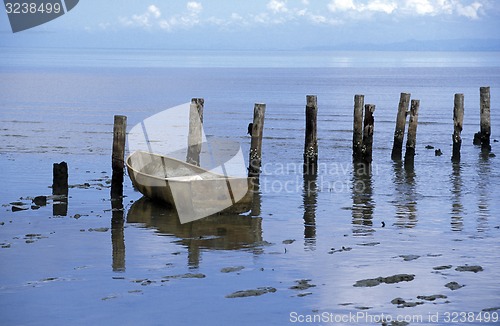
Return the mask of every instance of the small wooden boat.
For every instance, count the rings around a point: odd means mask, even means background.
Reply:
[[[197,166],[169,157],[137,150],[127,158],[126,163],[129,176],[135,188],[145,196],[149,198],[167,203],[175,207],[181,223],[187,223],[221,212],[241,213],[250,210],[253,197],[254,178],[226,176],[209,171]]]

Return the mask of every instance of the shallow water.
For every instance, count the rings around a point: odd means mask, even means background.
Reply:
[[[58,65],[45,61],[37,67],[23,55],[19,64],[0,67],[0,160],[4,175],[0,219],[0,321],[4,324],[66,324],[69,319],[75,323],[142,324],[199,324],[284,325],[319,315],[324,318],[315,324],[325,324],[355,314],[359,324],[381,324],[377,318],[415,317],[411,324],[430,324],[438,313],[438,324],[447,324],[447,313],[472,312],[475,319],[499,312],[500,207],[494,198],[499,198],[500,172],[498,157],[483,157],[471,139],[479,127],[479,86],[491,86],[493,153],[497,153],[500,125],[499,113],[500,69],[495,60],[460,60],[456,55],[435,57],[434,63],[415,64],[378,54],[378,63],[354,55],[352,62],[365,62],[364,68],[340,66],[338,58],[319,56],[324,68],[311,68],[310,57],[292,57],[289,65],[273,56],[269,67],[263,67],[263,59],[249,56],[247,67],[214,67],[209,59],[196,63],[206,68],[173,68],[164,63],[181,61],[177,54],[159,64],[146,55],[146,63],[130,69],[131,58],[140,63],[143,54],[129,53],[118,66],[104,68],[107,56]],[[243,216],[213,217],[182,226],[172,211],[142,199],[126,178],[123,212],[114,210],[109,197],[110,158],[113,114],[127,114],[129,127],[166,108],[189,101],[193,97],[205,97],[205,133],[239,141],[246,154],[250,143],[245,131],[257,101],[267,104],[263,149],[263,173],[252,211]],[[399,93],[408,92],[421,101],[415,162],[412,168],[389,160]],[[375,103],[374,161],[370,170],[352,164],[351,153],[353,95],[365,94],[365,103]],[[305,97],[308,93],[318,95],[319,176],[305,179],[301,174]],[[51,201],[40,209],[12,212],[11,202],[31,203],[28,197],[51,194],[52,162],[68,161],[70,187],[66,216],[56,216],[64,207]],[[465,94],[465,113],[461,162],[453,165],[450,160],[454,92]],[[366,287],[353,286],[359,281],[398,274],[415,275],[413,280]],[[226,298],[236,292],[263,288],[260,296]],[[402,308],[390,302],[397,297],[417,306]],[[444,286],[452,281],[465,286],[454,291]],[[481,266],[482,271],[460,271],[465,266]],[[437,157],[426,145],[441,149],[444,155]],[[444,295],[430,302],[417,296]],[[292,67],[301,58],[301,68]]]

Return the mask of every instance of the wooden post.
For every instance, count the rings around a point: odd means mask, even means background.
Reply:
[[[406,118],[407,113],[410,102],[410,98],[411,94],[407,93],[401,93],[396,122],[396,126],[394,134],[394,140],[391,158],[393,160],[402,160],[402,150],[405,130]]]
[[[366,104],[365,107],[364,119],[363,140],[363,149],[362,147],[363,156],[362,160],[367,163],[372,162],[372,147],[373,141],[374,123],[374,119],[373,114],[375,110],[375,105],[371,104]]]
[[[188,148],[187,153],[186,162],[195,165],[200,166],[200,156],[202,145],[202,132],[203,120],[204,98],[193,98],[191,101],[189,116]]]
[[[481,143],[481,147],[482,151],[487,151],[487,152],[491,151],[490,140],[491,129],[490,110],[490,87],[480,87],[480,125]]]
[[[67,201],[68,193],[68,167],[66,162],[62,162],[60,163],[53,163],[53,173],[52,194],[56,196],[60,196],[57,201],[57,204],[54,203],[53,208],[53,216],[66,216],[68,207]]]
[[[125,145],[126,131],[126,127],[127,117],[120,115],[114,115],[113,140],[112,165],[112,174],[111,193],[111,197],[114,198],[123,196],[124,167]]]
[[[313,95],[307,95],[306,98],[306,113],[305,111],[306,119],[304,151],[303,158],[304,156],[304,161],[303,172],[307,174],[316,174],[317,170],[318,151],[317,134],[317,96]]]
[[[462,140],[461,137],[461,133],[463,128],[464,106],[464,94],[455,94],[454,101],[454,112],[453,116],[454,124],[454,131],[452,139],[453,141],[453,147],[452,162],[459,162],[461,155],[460,153]]]
[[[405,164],[412,164],[414,160],[416,143],[416,137],[418,121],[418,116],[419,106],[420,100],[411,100],[411,104],[409,124],[408,131],[408,137],[406,145],[405,160]]]
[[[248,177],[259,177],[261,164],[262,142],[263,132],[265,111],[266,105],[262,103],[256,103],[254,107],[254,115],[253,120],[252,131],[251,146],[249,156],[249,160]]]
[[[353,134],[353,160],[357,161],[361,160],[363,155],[362,148],[363,148],[362,144],[363,140],[363,115],[364,99],[364,95],[355,95],[354,100],[354,111]]]

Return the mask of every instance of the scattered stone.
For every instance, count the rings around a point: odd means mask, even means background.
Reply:
[[[465,271],[469,272],[473,272],[476,273],[484,270],[483,269],[481,266],[476,266],[478,265],[472,266],[467,265],[463,266],[459,266],[454,270],[461,272],[465,272]]]
[[[11,246],[11,244],[9,243],[0,243],[1,248],[10,248]]]
[[[500,310],[500,306],[496,307],[482,309],[483,312],[491,312]]]
[[[242,266],[238,266],[234,267],[226,267],[221,269],[221,272],[224,273],[228,273],[237,272],[242,270],[246,267]]]
[[[312,287],[316,287],[317,286],[313,284],[309,284],[309,282],[312,280],[308,279],[301,279],[303,280],[294,281],[298,284],[291,287],[290,288],[290,289],[295,290],[305,290]]]
[[[101,227],[99,228],[89,228],[88,231],[91,232],[106,232],[110,229],[107,227]]]
[[[423,302],[405,302],[397,306],[397,308],[401,308],[416,307],[417,305],[421,305],[425,303]]]
[[[436,149],[435,152],[435,156],[441,156],[442,155],[442,151],[440,149]]]
[[[289,239],[287,240],[283,240],[282,243],[285,244],[291,244],[297,240],[293,239]]]
[[[396,298],[392,300],[391,299],[391,303],[397,305],[404,304],[406,301],[404,299],[397,297],[399,298]]]
[[[433,267],[433,270],[442,270],[451,269],[452,267],[452,265],[441,265],[443,266],[439,266]]]
[[[367,310],[372,308],[373,307],[361,306],[356,306],[353,308],[360,310]]]
[[[296,296],[298,297],[302,297],[307,296],[313,294],[312,292],[307,292],[303,293],[300,293]]]
[[[14,205],[12,207],[12,212],[15,212],[27,210],[30,208],[24,206]]]
[[[112,295],[105,297],[100,300],[105,301],[117,298],[117,296],[115,295]]]
[[[31,208],[33,210],[37,210],[41,207],[40,206],[36,205],[31,205],[30,209]]]
[[[437,299],[446,299],[447,297],[446,295],[436,294],[438,295],[422,296],[417,296],[417,300],[418,299],[429,301],[435,301]]]
[[[446,287],[452,290],[456,290],[461,288],[465,286],[466,285],[461,285],[458,283],[454,281],[450,282],[446,284],[445,283],[445,287]]]
[[[250,290],[246,290],[238,291],[235,292],[225,296],[227,298],[240,298],[254,296],[259,296],[268,293],[273,293],[277,291],[275,288],[271,287],[258,287],[260,288]]]
[[[410,261],[415,260],[421,257],[418,255],[400,255],[399,257],[403,258],[404,261]]]
[[[375,246],[380,244],[380,242],[370,242],[368,243],[363,243],[357,244],[360,246]]]
[[[203,278],[207,277],[203,274],[201,273],[185,273],[187,274],[182,274],[169,276],[165,276],[162,278],[167,279],[174,279],[197,278]]]
[[[425,146],[426,149],[434,149],[434,146],[430,145]]]
[[[75,219],[79,219],[82,215],[80,214],[76,214],[72,217]]]
[[[390,284],[397,283],[405,281],[408,282],[414,280],[415,275],[411,274],[396,274],[396,275],[385,277],[380,277],[373,279],[366,279],[357,281],[353,286],[356,287],[371,287],[376,286],[382,283]]]
[[[493,153],[491,152],[487,155],[490,157],[495,157],[497,156]]]
[[[336,253],[339,252],[350,251],[353,249],[350,247],[344,247],[344,245],[341,249],[337,249],[337,251],[335,248],[331,248],[331,250],[327,253],[330,254]]]
[[[46,206],[47,202],[47,196],[36,196],[32,201],[35,205],[40,206]]]
[[[404,321],[398,322],[400,321],[394,321],[394,320],[389,323],[388,323],[384,321],[381,325],[384,326],[405,326],[409,325],[409,323]]]

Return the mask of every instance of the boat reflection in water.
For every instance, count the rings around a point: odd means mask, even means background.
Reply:
[[[177,243],[188,248],[189,267],[198,267],[200,260],[200,249],[225,250],[247,250],[258,253],[263,242],[262,235],[262,218],[235,214],[216,214],[185,224],[181,224],[176,210],[172,207],[159,203],[153,201],[143,196],[131,206],[127,214],[127,223],[142,223],[145,227],[156,229],[161,235],[172,235],[179,239]]]

